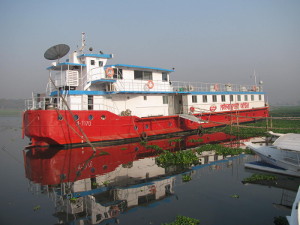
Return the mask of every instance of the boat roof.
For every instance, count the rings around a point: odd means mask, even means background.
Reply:
[[[173,72],[175,71],[170,69],[166,69],[154,67],[139,66],[135,65],[121,64],[114,64],[112,65],[106,65],[105,68],[110,67],[119,67],[137,69],[142,69],[155,70],[169,72]]]
[[[113,58],[113,55],[111,54],[82,54],[76,57],[79,57],[77,58],[88,57],[103,58],[109,59]]]
[[[86,66],[86,64],[71,63],[69,62],[62,62],[64,63],[59,63],[59,64],[48,67],[47,70],[62,70],[60,69],[64,70],[68,68],[73,69],[75,67]]]
[[[278,138],[273,144],[273,145],[278,147],[282,149],[286,149],[296,151],[300,151],[300,134],[290,133],[283,135]]]

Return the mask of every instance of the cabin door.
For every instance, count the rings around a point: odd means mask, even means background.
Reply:
[[[168,96],[168,115],[174,115],[175,114],[174,105],[174,97],[175,96],[172,95]]]
[[[175,95],[174,98],[174,108],[175,114],[182,114],[183,112],[183,102],[182,95]]]

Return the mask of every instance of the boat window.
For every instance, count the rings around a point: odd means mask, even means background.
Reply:
[[[94,116],[93,118],[93,115],[89,115],[88,118],[89,120],[93,120]]]
[[[244,101],[248,101],[248,95],[244,95]]]
[[[105,120],[106,118],[105,114],[104,116],[103,114],[101,117],[102,120]]]
[[[122,69],[116,68],[114,68],[114,73],[113,78],[116,79],[123,79],[123,76]]]
[[[230,95],[230,101],[233,102],[234,100],[233,95]]]
[[[225,95],[221,95],[221,101],[224,102],[226,101],[226,96]]]
[[[135,70],[134,73],[134,79],[137,80],[152,80],[152,72],[150,71],[141,71]]]
[[[143,71],[139,71],[135,70],[134,73],[134,79],[137,80],[142,80],[143,78]]]
[[[251,95],[251,101],[254,101],[254,95]]]
[[[76,122],[79,118],[79,116],[78,115],[74,115],[74,117],[73,117]]]
[[[91,65],[95,65],[95,60],[91,60]]]
[[[241,95],[237,95],[237,101],[241,101]]]
[[[197,103],[197,96],[196,95],[192,95],[192,101],[193,103]]]
[[[101,67],[103,66],[103,61],[99,61],[98,63],[100,68]]]
[[[144,100],[147,100],[147,96],[144,96]]]
[[[212,98],[213,102],[217,102],[217,95],[212,95]]]
[[[163,104],[168,104],[168,96],[162,96],[163,98]]]
[[[202,99],[204,103],[207,102],[207,95],[203,95],[202,98]]]
[[[63,120],[63,119],[62,115],[59,115],[58,118],[58,120]]]
[[[152,72],[146,71],[144,71],[143,78],[143,80],[152,80]]]
[[[163,82],[167,82],[168,80],[168,74],[166,72],[162,72],[162,80]]]
[[[262,98],[260,94],[259,96],[259,100],[262,100]]]

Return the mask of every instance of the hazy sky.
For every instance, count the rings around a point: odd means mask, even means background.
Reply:
[[[32,92],[44,92],[48,77],[47,68],[51,62],[44,59],[43,54],[52,45],[63,43],[68,44],[73,51],[80,44],[81,32],[86,32],[87,47],[91,46],[96,50],[114,54],[114,59],[109,63],[118,63],[167,68],[175,68],[175,73],[172,73],[172,80],[192,80],[206,82],[218,82],[242,84],[253,84],[254,80],[250,77],[255,69],[258,80],[263,80],[270,104],[300,102],[300,0],[188,0],[184,1],[172,0],[83,0],[53,0],[49,1],[35,0],[0,0],[0,27],[1,33],[0,50],[0,98],[29,98]]]

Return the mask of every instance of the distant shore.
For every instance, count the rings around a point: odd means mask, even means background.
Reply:
[[[21,116],[22,114],[22,110],[10,109],[1,109],[0,112],[0,116]]]

